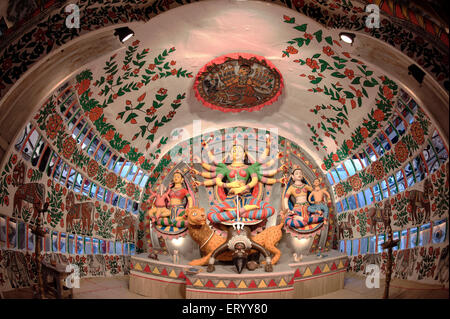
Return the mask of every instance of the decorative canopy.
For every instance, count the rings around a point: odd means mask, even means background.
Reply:
[[[232,53],[216,58],[204,66],[197,75],[194,87],[196,97],[207,107],[225,112],[255,111],[276,101],[282,92],[283,84],[282,76],[272,63],[259,56],[245,53]]]

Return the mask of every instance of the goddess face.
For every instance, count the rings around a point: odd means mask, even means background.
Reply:
[[[183,178],[180,173],[174,173],[173,178],[173,183],[178,184],[183,182]]]
[[[242,65],[239,69],[238,73],[239,73],[240,76],[246,76],[251,73],[251,69],[250,67],[246,65]]]
[[[230,152],[231,152],[231,156],[233,160],[233,162],[238,162],[240,163],[244,161],[245,157],[245,152],[242,146],[236,145],[234,146],[233,146]]]
[[[302,180],[303,176],[303,172],[299,169],[298,169],[294,170],[294,171],[292,175],[293,179],[296,181]]]

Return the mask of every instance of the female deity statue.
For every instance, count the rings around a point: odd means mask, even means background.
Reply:
[[[303,183],[303,173],[300,168],[296,167],[293,171],[291,176],[293,183],[288,188],[283,199],[283,208],[290,211],[290,215],[286,219],[285,225],[286,224],[292,228],[297,229],[302,228],[308,225],[317,224],[323,222],[324,218],[318,214],[309,214],[308,211],[309,202],[307,202],[308,192],[314,191],[312,187],[308,185]],[[289,199],[291,195],[295,198],[295,202],[294,206],[292,210],[289,209]]]
[[[201,165],[206,171],[200,172],[194,169],[190,170],[194,174],[201,175],[205,180],[204,182],[194,181],[196,186],[216,186],[229,190],[222,202],[217,201],[211,208],[207,215],[210,222],[215,223],[232,223],[237,221],[242,222],[244,217],[250,219],[250,223],[255,224],[273,215],[276,210],[266,202],[257,198],[252,194],[252,190],[259,182],[270,185],[279,182],[283,182],[282,179],[272,178],[276,173],[282,170],[284,166],[277,169],[268,169],[274,164],[276,159],[267,160],[270,150],[270,139],[267,137],[266,147],[259,162],[253,160],[253,164],[246,164],[250,158],[249,154],[245,150],[243,146],[239,145],[233,145],[228,156],[231,160],[231,164],[227,164],[223,161],[219,163],[215,160],[214,156],[207,143],[204,144],[206,150],[209,158],[213,164],[202,163]],[[239,214],[240,220],[237,220],[237,211]]]
[[[166,217],[162,217],[155,220],[155,224],[158,226],[171,226],[179,228],[184,230],[185,226],[185,221],[183,217],[185,213],[185,208],[193,208],[193,200],[191,194],[192,191],[189,190],[187,185],[185,186],[184,178],[181,172],[177,170],[173,175],[172,183],[170,188],[168,189],[168,193],[169,203],[168,208],[170,211],[170,216]],[[183,203],[187,199],[187,204]]]

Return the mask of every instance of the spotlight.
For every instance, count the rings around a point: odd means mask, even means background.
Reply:
[[[351,44],[353,44],[355,36],[355,34],[346,32],[341,32],[339,35],[340,39],[345,42]]]
[[[119,28],[115,29],[114,35],[117,35],[122,43],[134,36],[134,33],[130,28],[126,27],[121,27],[123,28]]]
[[[419,84],[422,84],[425,74],[425,72],[420,69],[416,64],[411,64],[408,68],[408,74],[413,76]]]

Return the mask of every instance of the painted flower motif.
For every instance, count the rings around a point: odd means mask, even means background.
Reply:
[[[403,141],[399,141],[395,146],[394,150],[395,158],[401,163],[403,163],[408,157],[409,152],[407,147],[405,143]]]
[[[12,178],[11,175],[7,175],[6,180],[6,181],[9,186],[12,182]]]
[[[338,162],[339,161],[339,157],[338,154],[333,154],[332,158],[334,162]]]
[[[376,121],[380,122],[384,120],[385,115],[383,111],[379,109],[378,109],[373,112],[373,117]]]
[[[52,114],[49,118],[46,127],[46,133],[49,138],[53,140],[56,136],[59,131],[61,130],[63,121],[61,117],[57,114]]]
[[[111,172],[107,174],[105,181],[108,188],[113,189],[116,187],[117,181],[117,175],[112,172]]]
[[[165,95],[167,93],[167,89],[163,88],[160,88],[157,93],[161,95]]]
[[[347,147],[351,150],[352,148],[353,150],[354,144],[352,140],[347,140],[346,143]]]
[[[343,185],[339,183],[335,187],[335,192],[338,197],[341,197],[345,195],[345,191]]]
[[[323,53],[324,53],[328,56],[330,56],[334,54],[334,51],[332,50],[330,46],[324,46],[323,49]]]
[[[344,74],[347,77],[351,80],[354,78],[354,71],[350,69],[345,69]]]
[[[310,68],[314,69],[318,69],[319,67],[319,66],[316,60],[315,60],[308,58],[306,60],[306,66],[307,64]]]
[[[76,87],[78,90],[78,95],[82,95],[88,89],[90,85],[90,80],[88,79],[84,79],[76,85]]]
[[[292,46],[288,46],[286,49],[286,53],[287,52],[290,54],[297,54],[298,52],[298,50]]]
[[[170,111],[167,116],[169,118],[173,118],[176,113],[175,111]]]
[[[361,178],[357,175],[353,175],[349,180],[350,184],[351,185],[353,190],[356,191],[360,190],[362,186],[362,182]]]
[[[103,108],[98,107],[94,107],[94,108],[90,110],[89,115],[89,119],[93,122],[94,122],[100,118],[103,113]]]
[[[111,141],[114,137],[114,130],[110,129],[103,137],[108,141]]]
[[[424,132],[422,126],[416,121],[412,123],[410,130],[411,135],[413,139],[418,145],[422,145],[424,143],[425,139]]]
[[[371,166],[371,172],[373,176],[374,176],[376,180],[379,180],[383,178],[385,173],[383,165],[381,161],[375,161]]]
[[[126,144],[122,149],[121,152],[125,154],[127,154],[131,149],[130,144]]]
[[[99,165],[94,159],[91,159],[88,164],[87,168],[87,172],[89,177],[93,177],[96,176],[98,171]]]
[[[62,150],[63,156],[67,159],[69,159],[71,157],[75,150],[76,146],[76,142],[74,138],[70,137],[69,137],[65,139],[62,146]]]
[[[383,94],[386,98],[390,100],[391,99],[394,97],[393,92],[386,84],[383,88]]]

